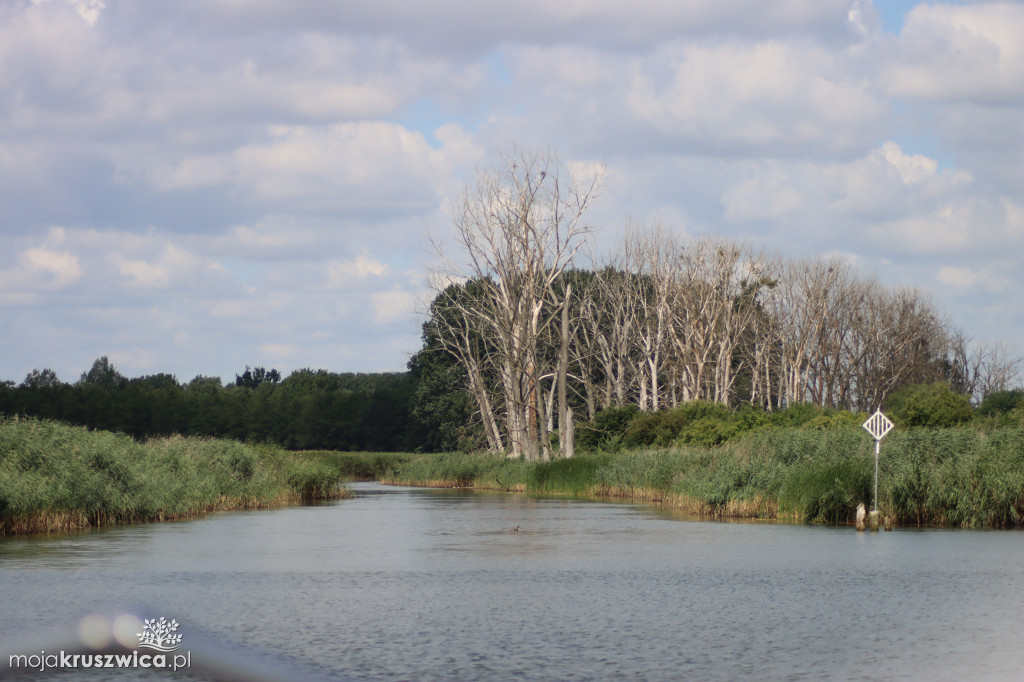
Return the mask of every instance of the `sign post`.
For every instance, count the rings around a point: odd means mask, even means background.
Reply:
[[[862,426],[875,438],[875,465],[874,492],[873,513],[877,513],[878,477],[880,441],[893,428],[894,424],[888,417],[881,412],[879,408]]]

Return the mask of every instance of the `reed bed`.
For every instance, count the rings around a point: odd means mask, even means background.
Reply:
[[[338,484],[338,472],[329,462],[304,460],[272,446],[251,446],[228,440],[174,437],[140,443],[125,435],[95,431],[46,420],[10,418],[0,421],[0,535],[35,532],[54,532],[117,524],[173,520],[197,516],[213,511],[277,507],[306,500],[326,499],[347,494]]]
[[[519,460],[511,460],[498,454],[451,453],[415,455],[400,463],[380,480],[384,483],[394,485],[408,485],[434,487],[469,487],[491,490],[502,490],[510,492],[526,492],[529,474],[536,465]]]
[[[374,481],[384,479],[400,465],[415,456],[408,453],[386,452],[348,452],[313,450],[293,452],[295,455],[308,461],[325,463],[333,469],[337,471],[342,479],[350,481]]]
[[[786,520],[831,524],[852,523],[858,503],[872,506],[874,473],[874,441],[857,426],[828,429],[767,428],[712,448],[681,446],[580,454],[574,459],[532,463],[492,456],[457,453],[411,456],[397,465],[383,480],[388,483],[515,490],[534,493],[602,497],[657,503],[702,516]],[[883,442],[880,462],[878,506],[899,524],[1002,528],[1024,527],[1024,428],[981,431],[968,428],[932,429],[918,428],[893,432]]]

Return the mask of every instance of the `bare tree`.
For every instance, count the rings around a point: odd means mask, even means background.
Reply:
[[[974,349],[975,363],[975,397],[978,403],[990,394],[995,392],[1008,390],[1021,385],[1022,373],[1024,366],[1024,359],[1013,354],[1011,350],[1004,344],[989,345],[983,344]]]
[[[503,159],[500,167],[480,173],[475,182],[465,189],[453,209],[452,218],[461,252],[458,263],[437,249],[444,265],[440,275],[450,280],[468,279],[478,283],[482,295],[462,313],[488,332],[493,341],[493,362],[498,371],[504,398],[502,408],[509,456],[533,460],[548,456],[547,423],[541,418],[544,400],[539,385],[540,377],[545,374],[539,344],[542,333],[558,320],[563,301],[556,297],[554,283],[571,264],[590,230],[582,219],[600,187],[603,174],[601,169],[586,178],[577,178],[550,152],[528,154],[518,150]],[[560,424],[568,419],[568,414],[559,414]]]
[[[661,404],[661,390],[660,379],[668,364],[668,347],[673,321],[672,309],[679,265],[679,250],[676,238],[661,225],[645,231],[635,229],[627,233],[624,250],[630,272],[635,275],[637,320],[635,335],[637,362],[638,404],[641,410],[658,410]]]

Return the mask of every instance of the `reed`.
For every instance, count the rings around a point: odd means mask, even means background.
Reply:
[[[371,481],[384,479],[400,465],[416,455],[408,453],[396,453],[317,451],[298,451],[293,454],[308,461],[325,463],[338,472],[343,479],[351,481]]]
[[[251,446],[228,440],[174,437],[140,443],[127,436],[82,428],[46,420],[10,418],[0,421],[0,534],[63,531],[114,524],[172,520],[193,517],[213,511],[275,507],[300,501],[342,496],[346,492],[338,487],[338,471],[328,463],[303,460],[272,446]]]
[[[397,464],[384,482],[401,484],[521,490],[534,493],[603,497],[655,503],[706,516],[774,519],[833,524],[853,523],[858,504],[872,505],[874,471],[873,440],[856,425],[841,424],[826,429],[777,427],[756,430],[712,448],[682,445],[582,454],[570,460],[530,463],[493,456],[459,453],[414,456]],[[883,442],[880,466],[878,507],[898,524],[1004,528],[1024,526],[1024,428],[1014,427],[983,431],[970,428],[904,429],[891,433]]]
[[[385,484],[436,487],[472,487],[481,489],[526,492],[528,475],[533,465],[524,461],[487,453],[467,453],[455,452],[451,453],[413,455],[396,465],[394,469],[381,479]]]

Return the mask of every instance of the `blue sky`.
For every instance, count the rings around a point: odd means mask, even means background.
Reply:
[[[4,340],[0,378],[20,382],[31,369],[48,367],[72,381],[102,354],[130,376],[172,371],[184,382],[198,374],[231,378],[247,366],[365,371],[400,370],[419,346],[427,273],[435,261],[425,235],[451,238],[449,208],[466,181],[512,148],[558,148],[563,161],[607,164],[610,181],[591,214],[599,244],[611,249],[625,223],[661,223],[682,234],[735,236],[785,255],[838,254],[893,285],[926,289],[951,320],[981,341],[1024,353],[1024,316],[1014,294],[1024,286],[1024,3],[918,3],[859,0],[682,0],[565,3],[440,0],[436,3],[194,0],[147,4],[126,0],[11,0],[0,5],[0,332]]]

